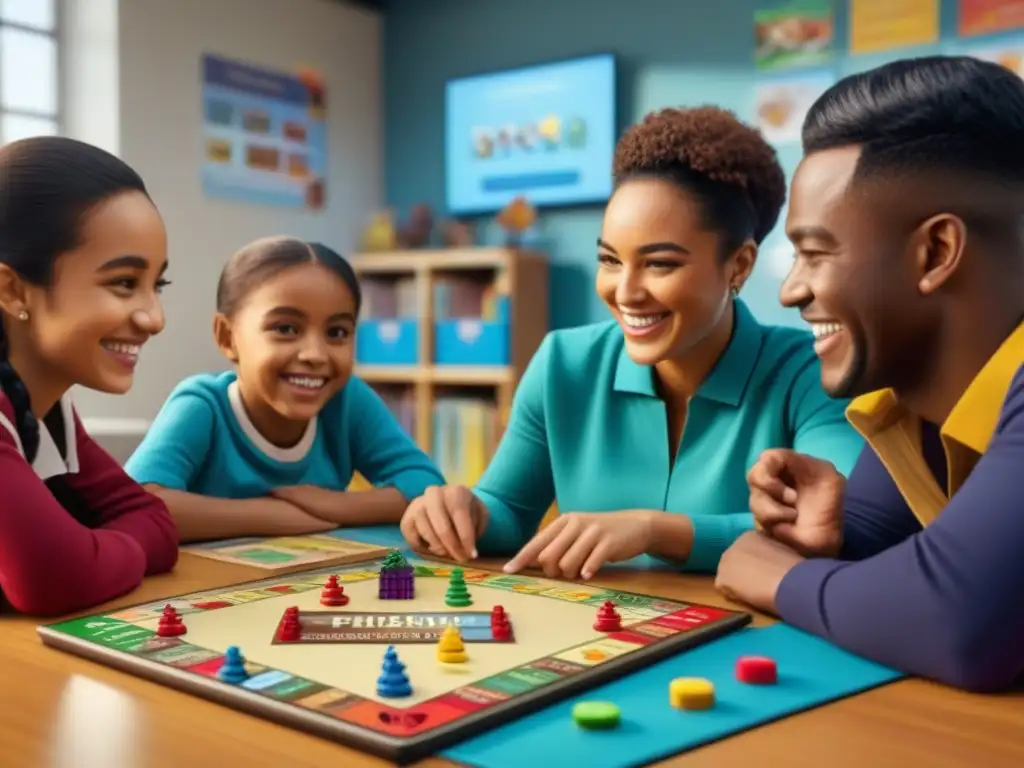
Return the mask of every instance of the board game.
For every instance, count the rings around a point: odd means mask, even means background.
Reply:
[[[388,548],[377,545],[353,541],[325,535],[305,535],[301,536],[263,538],[247,538],[194,544],[183,547],[183,551],[198,556],[223,562],[257,568],[276,574],[291,573],[318,567],[335,566],[363,561],[387,554]]]
[[[591,586],[469,568],[463,569],[393,553],[386,558],[286,575],[55,623],[38,628],[44,644],[405,764],[427,756],[547,706],[703,644],[748,625],[750,614]]]

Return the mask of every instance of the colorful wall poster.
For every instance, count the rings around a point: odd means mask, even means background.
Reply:
[[[963,54],[983,60],[998,63],[1020,76],[1024,79],[1024,34],[1022,36],[974,46],[963,46]]]
[[[958,35],[963,36],[976,36],[1011,31],[1024,27],[1024,0],[959,0]]]
[[[939,41],[940,0],[850,0],[850,53],[855,54],[877,53],[905,47],[934,44]]]
[[[810,108],[819,97],[835,83],[835,74],[829,71],[816,71],[784,76],[760,82],[755,86],[755,105],[756,123],[766,140],[775,144],[786,144],[800,141],[803,122]]]
[[[325,87],[319,76],[310,72],[295,74],[279,73],[212,55],[203,57],[203,152],[202,175],[204,191],[207,196],[257,204],[318,210],[325,205],[327,163],[327,139]]]
[[[834,18],[831,0],[796,0],[788,3],[758,10],[754,16],[756,46],[755,51],[755,65],[758,70],[768,70],[817,65],[827,61],[832,52],[834,37]]]

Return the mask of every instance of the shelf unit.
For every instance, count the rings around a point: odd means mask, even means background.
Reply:
[[[357,254],[350,259],[359,279],[414,277],[417,304],[419,364],[414,366],[356,365],[355,374],[371,385],[408,385],[414,388],[416,441],[423,450],[430,452],[433,444],[433,410],[438,387],[494,388],[501,426],[506,425],[515,389],[527,365],[548,331],[548,260],[544,255],[530,251],[497,247],[454,248]],[[462,366],[434,365],[435,309],[433,303],[435,282],[444,275],[467,273],[491,273],[500,293],[509,298],[510,349],[509,364],[505,366]],[[354,486],[365,487],[365,480],[360,479]]]

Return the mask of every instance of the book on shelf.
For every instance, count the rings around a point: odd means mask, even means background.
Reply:
[[[433,284],[434,319],[475,318],[493,320],[498,318],[500,298],[505,294],[499,281],[454,275],[438,277]],[[404,277],[397,279],[364,278],[360,281],[363,298],[362,317],[374,319],[390,319],[416,317],[420,314],[417,299],[417,285],[414,277]]]
[[[480,398],[464,397],[442,397],[435,402],[433,416],[433,436],[432,457],[449,484],[474,485],[483,474],[496,448],[501,432],[501,425],[497,408],[494,402]]]
[[[363,277],[360,282],[363,303],[361,315],[366,318],[392,319],[403,317],[414,317],[419,314],[417,299],[417,285],[414,277],[404,277],[386,280]]]
[[[375,390],[395,417],[402,429],[411,437],[415,438],[415,415],[416,411],[414,393],[409,387],[376,387]]]

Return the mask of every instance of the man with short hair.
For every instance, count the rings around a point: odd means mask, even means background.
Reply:
[[[964,57],[931,57],[897,62],[841,80],[812,106],[803,128],[804,157],[794,177],[786,227],[797,257],[781,293],[783,304],[798,307],[815,332],[823,383],[832,397],[853,397],[847,416],[869,443],[847,481],[825,462],[784,450],[767,451],[750,472],[751,506],[760,530],[743,535],[721,558],[717,583],[722,592],[859,654],[905,671],[971,690],[988,691],[1009,688],[1024,672],[1024,81],[998,65]]]

